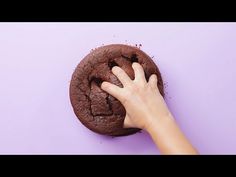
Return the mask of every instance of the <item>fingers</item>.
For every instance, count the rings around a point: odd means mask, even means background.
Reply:
[[[135,75],[135,79],[136,81],[145,83],[146,81],[145,74],[143,68],[139,63],[135,62],[132,64],[132,69],[133,67]]]
[[[132,80],[130,78],[124,70],[119,67],[115,66],[112,68],[112,70],[113,74],[118,78],[123,85],[124,86],[125,86],[131,83]]]
[[[128,84],[132,83],[132,81],[125,71],[119,67],[116,66],[112,68],[112,71],[114,75],[118,78],[123,85],[123,86],[127,86]],[[135,81],[137,81],[137,82],[142,84],[143,83],[147,83],[145,76],[145,74],[143,68],[139,63],[135,62],[132,65],[132,67],[134,71],[135,77]]]
[[[122,98],[122,88],[119,87],[115,85],[108,82],[106,82],[104,81],[101,85],[102,90],[106,91],[108,93],[119,100],[123,99]]]
[[[152,88],[157,88],[157,78],[156,74],[152,74],[149,78],[148,85],[149,83]]]

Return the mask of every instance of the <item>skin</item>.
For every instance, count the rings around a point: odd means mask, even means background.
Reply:
[[[119,79],[123,86],[123,88],[117,86],[111,83],[107,82],[103,82],[101,86],[102,89],[116,98],[122,103],[126,110],[126,116],[124,122],[124,128],[134,127],[142,129],[148,132],[159,149],[162,154],[197,154],[196,150],[184,135],[176,123],[164,100],[164,99],[161,95],[157,86],[157,78],[155,74],[151,75],[147,83],[144,72],[144,71],[141,65],[135,62],[136,63],[131,64],[135,74],[135,79],[131,80],[124,70],[117,66],[113,67],[112,70],[113,74]]]

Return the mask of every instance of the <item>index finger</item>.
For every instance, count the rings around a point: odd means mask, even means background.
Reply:
[[[122,88],[119,87],[115,85],[108,82],[104,81],[101,85],[102,90],[106,91],[108,93],[119,100],[120,102],[122,98]]]

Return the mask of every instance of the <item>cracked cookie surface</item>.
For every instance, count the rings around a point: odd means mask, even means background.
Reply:
[[[88,128],[96,133],[114,136],[120,136],[129,135],[137,132],[141,129],[133,128],[123,128],[123,124],[126,112],[124,107],[118,100],[101,89],[101,83],[104,81],[110,82],[120,87],[123,87],[121,83],[111,71],[113,66],[119,66],[128,74],[131,79],[134,79],[134,72],[132,68],[132,63],[137,62],[141,64],[144,69],[147,81],[151,74],[157,74],[158,82],[157,84],[161,94],[164,96],[163,83],[159,70],[150,57],[138,48],[120,44],[109,45],[100,47],[92,51],[79,63],[74,72],[70,84],[70,99],[74,111],[79,120]]]

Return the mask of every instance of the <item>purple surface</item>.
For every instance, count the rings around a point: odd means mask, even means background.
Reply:
[[[69,98],[69,82],[74,69],[79,62],[90,50],[103,44],[119,43],[130,44],[142,44],[142,50],[154,58],[155,63],[157,63],[163,75],[164,82],[167,83],[166,92],[166,100],[178,123],[186,135],[201,154],[227,154],[236,153],[236,39],[236,23],[0,23],[0,30],[0,154],[7,154],[144,154],[160,154],[147,133],[138,133],[129,137],[113,138],[98,135],[85,128],[77,119],[73,113]]]

